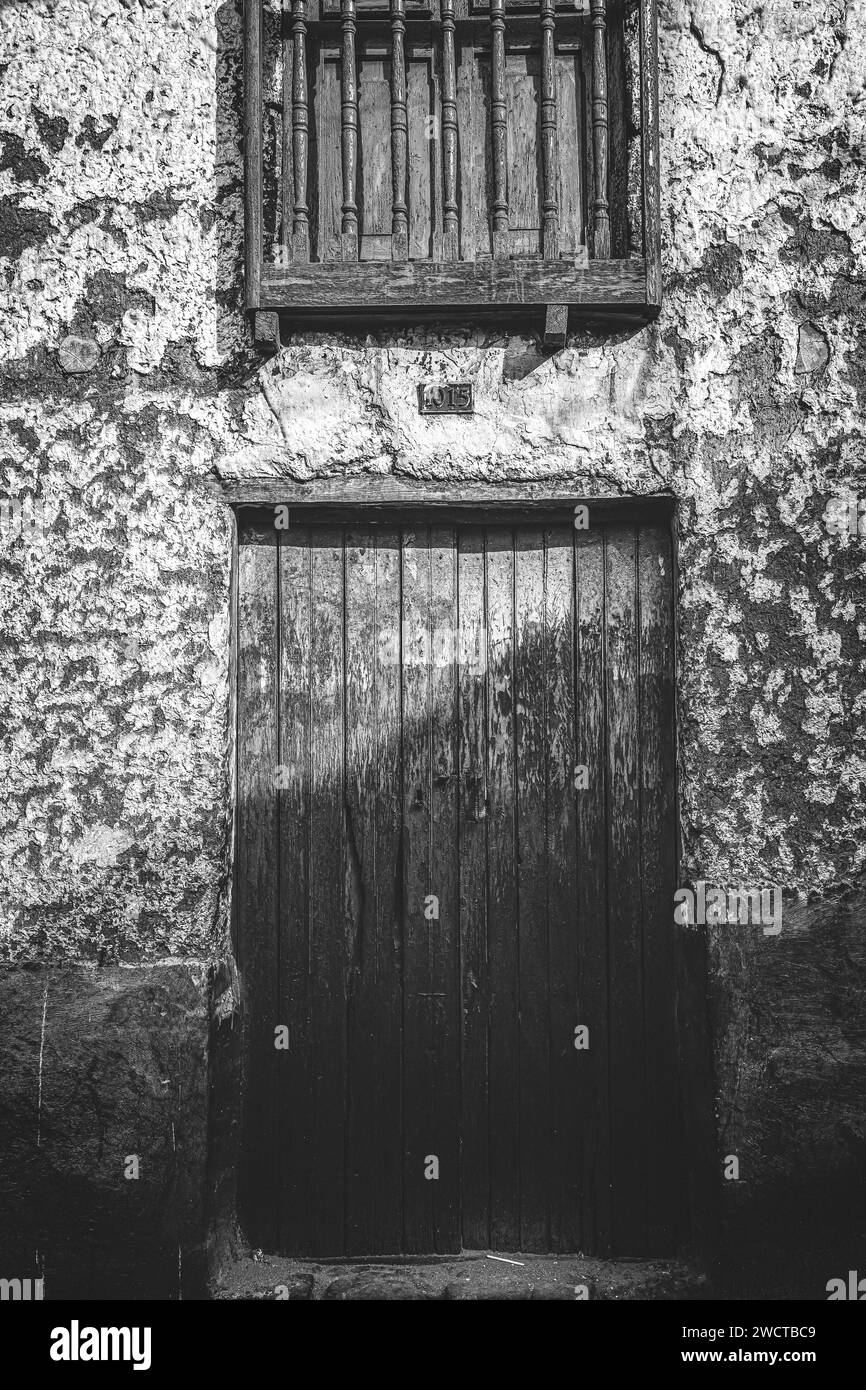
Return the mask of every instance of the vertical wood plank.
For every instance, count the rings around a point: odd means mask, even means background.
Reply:
[[[309,209],[307,201],[309,113],[306,46],[307,26],[307,0],[293,0],[292,15],[293,71],[293,96],[292,111],[294,179],[293,246],[294,259],[308,262],[310,253],[309,236]]]
[[[278,828],[275,778],[278,756],[277,546],[275,534],[239,546],[238,569],[238,906],[240,927],[238,963],[246,1003],[245,1018],[249,1082],[245,1099],[244,1134],[239,1193],[251,1240],[270,1243],[278,1227],[277,1194],[278,1132],[276,1118],[278,1076],[274,1043],[278,998]]]
[[[557,85],[554,48],[555,20],[555,0],[540,0],[541,42],[541,134],[542,190],[542,246],[545,259],[557,259],[559,254],[559,220],[557,190],[558,180],[557,157]]]
[[[461,1174],[463,1247],[482,1251],[490,1246],[488,1107],[488,1048],[490,989],[487,930],[487,730],[486,689],[487,638],[484,531],[480,528],[461,528],[459,536],[458,585],[459,601],[459,708],[458,712],[460,801],[459,826],[460,936],[462,1015],[461,1060],[462,1095]]]
[[[442,157],[443,179],[443,236],[442,257],[444,261],[457,260],[459,252],[459,230],[457,192],[457,158],[458,140],[454,0],[441,0],[442,48]]]
[[[648,1194],[648,1248],[652,1254],[671,1253],[677,1245],[677,1194],[685,1189],[685,1177],[676,1158],[683,1151],[676,1081],[677,1074],[673,982],[676,970],[670,909],[676,885],[676,842],[672,582],[672,547],[670,533],[662,526],[646,526],[639,531],[640,699],[641,874],[643,899],[643,934],[646,1086],[643,1122]]]
[[[559,151],[583,151],[582,125],[583,100],[579,58],[575,53],[556,54],[555,70],[557,86],[557,130]],[[582,158],[572,158],[567,155],[558,159],[559,218],[558,223],[559,250],[564,254],[575,253],[584,240],[584,162]]]
[[[347,1253],[368,1255],[400,1253],[402,1240],[401,1012],[400,951],[396,871],[398,855],[400,770],[399,605],[397,535],[366,528],[346,536],[346,910],[350,928],[348,1035]]]
[[[403,548],[403,699],[405,914],[404,947],[404,1014],[405,1248],[408,1253],[459,1250],[459,1192],[458,1079],[459,997],[457,899],[457,825],[455,721],[456,687],[452,636],[456,626],[456,550],[453,532],[425,528],[405,533]],[[438,1178],[424,1175],[433,1158],[438,1162]]]
[[[279,1012],[274,1021],[289,1029],[289,1049],[277,1051],[279,1137],[280,1249],[301,1255],[312,1251],[310,1223],[312,1194],[311,1133],[313,1059],[310,1034],[310,988],[308,927],[310,830],[310,688],[312,609],[310,533],[305,529],[281,534],[279,552],[280,636],[279,775],[278,782],[280,842],[279,867]]]
[[[640,11],[641,127],[642,132],[644,251],[647,264],[647,301],[652,304],[660,304],[662,295],[661,272],[660,154],[659,147],[658,74],[658,23],[657,0],[641,0]]]
[[[573,1025],[588,1028],[588,1049],[574,1051],[575,1081],[581,1139],[581,1247],[603,1255],[609,1253],[611,1236],[610,1149],[608,1059],[609,1044],[606,801],[606,763],[604,603],[605,595],[604,532],[599,526],[586,531],[575,531],[576,623],[576,765],[587,768],[587,787],[576,792],[578,853],[578,1013]]]
[[[431,997],[430,1018],[432,1027],[430,1045],[434,1061],[433,1124],[440,1160],[440,1179],[427,1185],[432,1188],[435,1248],[438,1253],[458,1252],[461,1245],[460,1220],[459,1066],[460,1002],[459,935],[457,718],[457,538],[453,528],[431,526],[431,687],[432,709],[431,732],[432,809],[430,859],[430,889],[439,899],[439,920],[427,921]]]
[[[540,254],[541,249],[541,222],[539,172],[537,88],[539,77],[538,57],[522,54],[509,54],[506,61],[506,110],[508,169],[508,254],[515,256]]]
[[[507,179],[507,115],[505,93],[505,0],[490,0],[491,52],[491,89],[490,112],[493,198],[492,203],[493,256],[504,258],[510,254],[508,235],[509,221]]]
[[[518,888],[519,1054],[520,1250],[543,1251],[549,1248],[549,1198],[551,1146],[547,911],[545,769],[545,705],[547,685],[544,621],[545,555],[542,530],[524,527],[515,531],[514,694]]]
[[[318,1255],[345,1254],[345,1144],[347,1024],[347,976],[356,943],[347,930],[344,896],[346,865],[344,826],[344,556],[342,533],[331,527],[316,531],[311,563],[312,609],[311,682],[310,933],[310,964],[312,1091],[311,1157],[313,1170],[310,1229],[312,1245]]]
[[[488,597],[488,925],[490,996],[489,1103],[490,1126],[491,1246],[495,1249],[516,1249],[519,1243],[520,1176],[519,1107],[513,1091],[520,1072],[518,1021],[518,920],[515,810],[516,785],[514,711],[514,557],[512,532],[495,526],[488,531],[486,566],[486,589]]]
[[[579,1098],[581,1082],[579,1075],[580,1060],[574,1046],[574,1030],[579,1021],[577,854],[576,794],[575,783],[575,599],[572,531],[564,526],[547,529],[545,537],[547,555],[544,624],[546,651],[544,735],[547,816],[546,829],[549,950],[549,984],[552,1138],[550,1167],[551,1249],[571,1254],[581,1249],[580,1210],[581,1194]]]
[[[342,202],[343,194],[341,138],[341,76],[338,63],[320,51],[316,75],[316,119],[310,136],[315,145],[310,152],[310,167],[315,179],[315,194],[311,200],[316,209],[315,229],[311,226],[311,254],[321,261],[340,261],[343,255],[342,222]],[[313,237],[316,250],[312,249]]]
[[[355,45],[356,27],[356,0],[341,0],[341,27],[342,37],[341,60],[341,128],[342,202],[341,251],[343,260],[356,260],[358,256],[358,214],[356,197],[358,126],[358,96]]]
[[[406,260],[408,256],[407,166],[408,148],[407,93],[404,40],[405,36],[405,0],[390,0],[391,46],[391,125],[392,193],[391,258],[396,261]]]
[[[390,87],[382,60],[365,57],[362,63],[359,90],[362,212],[360,229],[362,238],[360,252],[362,259],[388,259],[390,255],[391,210],[390,131]]]
[[[608,191],[608,117],[606,31],[606,0],[591,0],[591,11],[593,36],[592,84],[593,141],[594,151],[593,250],[594,259],[607,259],[610,254],[610,229]]]
[[[402,630],[403,794],[403,1085],[404,1107],[404,1248],[408,1253],[434,1250],[434,1179],[425,1179],[425,1167],[430,1156],[440,1159],[437,1135],[432,1132],[432,1098],[434,1090],[434,1060],[430,1053],[432,989],[429,953],[431,943],[424,905],[435,889],[431,884],[432,796],[431,736],[432,702],[430,662],[431,622],[431,557],[429,528],[404,532],[401,554]]]
[[[409,246],[410,259],[433,259],[433,237],[435,222],[435,188],[436,142],[430,138],[430,122],[435,119],[436,99],[431,80],[431,72],[428,63],[417,62],[410,65],[407,72],[407,96],[409,143],[408,184]]]
[[[245,275],[247,308],[258,308],[260,299],[262,239],[262,0],[247,0],[244,17],[244,174],[245,196]]]
[[[636,534],[634,526],[610,525],[606,535],[606,627],[609,802],[608,807],[608,859],[611,1129],[612,1133],[613,1247],[616,1254],[643,1255],[645,1248],[645,1213],[643,1003],[641,919],[640,828],[637,595],[636,590]]]

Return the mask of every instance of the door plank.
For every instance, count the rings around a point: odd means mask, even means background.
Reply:
[[[428,897],[436,891],[431,881],[432,797],[431,735],[432,703],[430,658],[431,626],[431,556],[429,527],[405,532],[401,549],[402,633],[403,784],[403,849],[404,869],[403,934],[404,1249],[409,1253],[435,1250],[434,1193],[436,1179],[424,1177],[429,1158],[440,1159],[437,1135],[432,1131],[432,1099],[435,1087],[430,995],[434,987],[430,958],[431,940],[425,909]]]
[[[552,1138],[550,1192],[551,1216],[550,1249],[566,1253],[580,1251],[580,1137],[578,1098],[580,1060],[574,1046],[574,1030],[579,1021],[578,962],[577,834],[575,796],[584,794],[575,791],[575,701],[574,697],[575,613],[573,530],[566,527],[549,528],[545,534],[547,561],[544,614],[546,650],[544,734],[547,816],[546,832],[549,946],[550,953],[549,982]]]
[[[606,1255],[610,1250],[611,1227],[608,1050],[608,932],[606,886],[606,750],[604,660],[604,531],[599,526],[585,532],[575,530],[576,626],[576,764],[587,769],[587,789],[576,792],[578,855],[578,1012],[573,1025],[588,1028],[588,1048],[574,1052],[575,1082],[580,1129],[581,1211],[580,1248]]]
[[[343,656],[344,622],[343,539],[340,530],[322,528],[312,549],[311,748],[310,865],[310,970],[312,1086],[312,1151],[313,1171],[310,1234],[317,1255],[337,1255],[345,1253],[344,1230],[347,1026],[347,980],[352,951],[344,908],[345,858],[344,833],[344,684]]]
[[[514,696],[519,927],[517,944],[519,980],[519,1072],[518,1077],[520,1172],[520,1250],[541,1252],[549,1248],[548,1211],[551,1141],[549,1102],[550,1087],[546,855],[545,754],[545,706],[547,683],[544,622],[545,554],[541,528],[520,528],[515,531]]]
[[[427,1185],[432,1189],[435,1249],[440,1254],[460,1251],[459,1122],[459,1021],[460,1017],[457,750],[457,668],[455,647],[457,631],[457,544],[453,528],[431,528],[431,764],[431,800],[430,889],[439,899],[439,920],[426,921],[431,987],[430,1011],[433,1090],[432,1121],[440,1163],[440,1179]]]
[[[468,1249],[487,1249],[490,1243],[489,1204],[490,1200],[488,1122],[488,1047],[490,991],[487,932],[487,728],[486,691],[487,635],[485,581],[485,537],[483,529],[472,527],[460,531],[458,567],[459,615],[459,749],[460,807],[459,833],[462,1026],[461,1051],[462,1105],[462,1194],[463,1246]]]
[[[395,873],[399,834],[398,799],[400,780],[399,681],[399,591],[396,535],[367,528],[346,534],[346,906],[352,949],[349,964],[348,1055],[347,1244],[348,1254],[395,1254],[402,1248],[401,1020],[400,952]]]
[[[639,765],[637,596],[636,589],[636,532],[633,526],[610,526],[606,537],[606,625],[609,799],[608,806],[608,857],[610,1052],[613,1207],[613,1247],[616,1254],[641,1255],[645,1250],[644,1086],[641,865]]]
[[[240,547],[238,563],[238,904],[240,924],[238,964],[247,1003],[246,1029],[249,1082],[245,1099],[244,1134],[239,1191],[252,1241],[271,1242],[278,1227],[277,1192],[278,1138],[275,1103],[278,1092],[274,1028],[277,1023],[278,903],[278,833],[275,773],[278,760],[277,709],[278,673],[277,628],[277,545],[275,536]]]
[[[280,609],[279,800],[280,850],[279,871],[280,934],[279,945],[279,1014],[275,1020],[289,1029],[289,1049],[275,1053],[279,1086],[280,1248],[306,1254],[311,1248],[309,1227],[313,1174],[311,1146],[311,1067],[308,913],[309,899],[310,715],[310,672],[312,617],[311,557],[309,532],[305,530],[282,533],[279,552]]]
[[[640,701],[641,815],[643,910],[644,1008],[649,1030],[643,1044],[646,1063],[645,1148],[648,1191],[648,1245],[653,1254],[673,1252],[677,1244],[677,1193],[685,1190],[685,1178],[675,1157],[680,1147],[670,1144],[679,1127],[673,981],[675,973],[671,906],[676,883],[672,574],[672,549],[669,531],[660,526],[640,528],[638,569],[640,616]]]
[[[516,836],[515,823],[514,682],[514,559],[512,531],[502,528],[491,528],[488,533],[486,564],[486,588],[488,599],[488,919],[490,995],[489,1094],[490,1136],[490,1242],[493,1249],[515,1249],[519,1246],[520,1164],[518,1108],[515,1104],[515,1082],[519,1075]]]

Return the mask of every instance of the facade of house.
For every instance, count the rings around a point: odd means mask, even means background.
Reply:
[[[865,1046],[863,608],[864,17],[855,5],[660,0],[658,14],[661,312],[602,323],[573,312],[562,347],[543,312],[339,313],[320,319],[262,299],[277,333],[249,314],[244,264],[244,25],[240,0],[36,0],[2,7],[0,602],[0,1278],[44,1279],[45,1296],[197,1297],[247,1239],[304,1253],[365,1253],[399,1226],[404,1249],[564,1249],[581,1240],[601,1254],[695,1251],[734,1297],[784,1290],[821,1298],[829,1281],[863,1265]],[[561,1214],[575,1209],[549,1174],[536,1208],[491,1201],[501,1171],[487,1152],[450,1197],[421,1121],[402,1206],[385,1209],[400,1156],[355,1158],[333,1028],[386,1131],[391,1118],[383,1038],[393,984],[384,956],[352,954],[370,917],[365,830],[385,834],[380,809],[397,783],[383,779],[381,748],[390,747],[364,698],[392,679],[399,739],[395,779],[449,787],[474,728],[453,653],[480,631],[514,636],[515,663],[496,704],[516,771],[510,791],[455,792],[455,825],[486,823],[482,857],[449,825],[447,796],[413,839],[411,799],[393,807],[394,840],[378,842],[379,879],[407,884],[425,936],[406,936],[390,963],[418,971],[412,997],[442,995],[454,1008],[405,1011],[402,1074],[439,1099],[441,1040],[467,1058],[466,938],[457,930],[452,956],[410,949],[431,942],[437,920],[473,920],[465,893],[473,873],[488,886],[503,864],[529,909],[505,907],[522,932],[541,922],[544,980],[526,984],[518,967],[488,991],[527,1018],[544,1010],[547,1090],[539,1124],[561,1135],[555,1103],[586,1022],[558,992],[557,933],[583,888],[559,880],[560,913],[530,901],[582,834],[579,766],[604,744],[608,798],[599,816],[611,881],[647,922],[646,951],[598,986],[623,1021],[643,1013],[645,1030],[611,1044],[622,1087],[605,1102],[597,1130],[621,1134],[613,1232]],[[292,1122],[263,1131],[270,1095],[312,1104],[318,1166],[349,1154],[348,1172],[379,1175],[378,1195],[339,1231],[297,1227],[298,1211],[327,1212],[328,1189],[268,1176],[292,1148]],[[260,947],[274,884],[298,919],[355,922],[345,961],[328,947],[320,970],[335,972],[328,1014],[296,1045],[309,957],[265,1007],[261,988],[288,960]],[[602,684],[555,654],[579,629],[599,563],[599,631],[606,632]],[[407,655],[417,630],[432,636],[420,664],[455,679],[443,743],[416,732],[440,706]],[[616,795],[652,747],[635,861]],[[469,383],[473,414],[423,414],[419,385]],[[644,693],[594,740],[579,714],[631,684]],[[310,855],[341,865],[331,907],[310,905]],[[475,1101],[445,1097],[441,1113],[455,1155],[469,1147],[464,1120]],[[531,1131],[537,1075],[531,1065],[505,1135]],[[711,890],[766,895],[759,913],[712,911]],[[335,1140],[309,1096],[337,1095],[342,1121]],[[545,834],[494,844],[503,815]],[[347,790],[367,746],[376,767],[353,804]],[[277,228],[282,188],[265,184],[265,217]],[[431,878],[436,845],[449,844],[444,886]],[[527,218],[515,254],[537,254]],[[273,122],[261,158],[279,164]],[[584,841],[581,884],[599,861]],[[437,666],[437,631],[457,633]],[[517,1140],[517,1171],[537,1172]],[[404,633],[395,659],[379,637]]]

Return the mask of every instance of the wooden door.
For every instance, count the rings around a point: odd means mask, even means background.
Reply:
[[[672,559],[668,527],[612,522],[577,532],[570,514],[554,525],[311,525],[280,532],[251,513],[239,547],[238,674],[238,955],[248,1018],[241,1199],[243,1219],[252,1242],[272,1251],[314,1256],[509,1250],[641,1254],[670,1252],[682,1238],[671,913],[675,878]]]

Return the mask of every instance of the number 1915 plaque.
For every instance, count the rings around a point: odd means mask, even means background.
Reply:
[[[423,383],[418,386],[419,410],[421,414],[433,415],[444,414],[470,414],[474,412],[474,387],[472,382],[450,382],[448,383]]]

